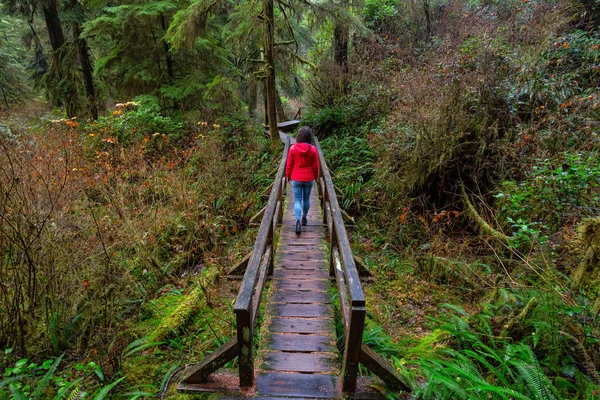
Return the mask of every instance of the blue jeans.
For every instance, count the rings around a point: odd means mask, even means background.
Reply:
[[[292,179],[292,187],[293,189],[295,202],[294,203],[294,213],[297,220],[302,216],[306,217],[310,206],[310,195],[311,191],[314,181],[305,182],[293,181]]]

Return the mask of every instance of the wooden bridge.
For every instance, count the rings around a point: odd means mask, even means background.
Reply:
[[[216,386],[210,384],[212,374],[231,360],[238,358],[238,379],[236,383],[245,396],[268,398],[300,397],[305,398],[337,398],[354,395],[357,389],[359,362],[382,379],[389,388],[408,391],[396,371],[362,342],[366,308],[360,277],[369,273],[355,262],[329,170],[317,139],[315,143],[319,153],[321,169],[317,189],[312,191],[308,223],[298,237],[295,233],[295,218],[293,214],[293,193],[285,178],[285,167],[291,138],[280,131],[284,144],[283,155],[262,218],[253,251],[237,269],[246,268],[234,309],[237,323],[237,335],[203,360],[185,371],[178,389],[186,391],[207,391]],[[263,292],[269,279],[272,287],[265,309],[258,346],[254,343]],[[333,297],[338,304],[345,339],[343,349],[336,347],[335,311]]]

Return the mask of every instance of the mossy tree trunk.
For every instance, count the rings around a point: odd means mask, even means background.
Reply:
[[[429,41],[431,37],[431,13],[430,0],[422,0],[424,14],[426,22],[426,40]]]
[[[343,76],[342,76],[345,88],[348,82],[348,77],[347,77],[349,69],[348,66],[348,53],[349,31],[348,26],[341,22],[337,22],[334,28],[334,59],[335,63],[339,66]]]
[[[80,37],[81,35],[81,23],[78,21],[72,23],[74,41],[77,48],[80,62],[83,81],[85,87],[90,113],[93,120],[98,119],[98,110],[97,106],[93,76],[93,69],[89,55],[89,51],[86,40]],[[71,5],[73,10],[81,11],[81,9],[78,0],[72,0]]]
[[[281,100],[281,95],[280,97],[279,91],[276,91],[276,109],[277,113],[278,121],[286,121],[287,119],[283,106],[283,104]]]
[[[280,146],[280,139],[277,124],[277,117],[276,106],[277,96],[275,79],[274,58],[274,5],[273,0],[263,0],[263,15],[265,23],[265,57],[264,64],[266,80],[266,98],[267,108],[266,113],[267,115],[271,141],[271,146],[273,150],[277,150]]]
[[[76,102],[76,92],[71,82],[67,82],[67,50],[65,44],[65,38],[58,12],[57,0],[47,0],[43,5],[43,12],[52,49],[52,61],[56,82],[51,82],[52,87],[51,90],[55,91],[54,99],[55,105],[59,106],[61,102],[64,104],[67,115],[70,118],[75,116]]]

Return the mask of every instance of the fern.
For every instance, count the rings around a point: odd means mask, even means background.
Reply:
[[[33,399],[37,399],[41,397],[53,378],[56,370],[64,355],[63,354],[57,358],[50,367],[40,382],[37,386],[33,394]]]
[[[21,389],[16,386],[12,385],[9,385],[9,388],[13,397],[14,400],[28,400],[24,393],[21,390]]]
[[[80,395],[80,391],[79,386],[72,391],[68,398],[68,400],[74,400]]]
[[[73,391],[71,392],[67,398],[69,400],[73,400],[79,393],[79,384],[82,380],[84,378],[79,378],[74,381],[69,383],[61,388],[58,392],[54,399],[55,400],[60,400],[74,387]]]
[[[553,385],[539,367],[536,360],[533,364],[519,359],[514,359],[509,361],[520,373],[520,377],[524,380],[535,398],[542,400],[558,400],[560,397]]]
[[[91,400],[101,400],[105,398],[112,389],[122,381],[126,378],[124,377],[123,377],[110,384],[105,386],[98,391]]]
[[[475,386],[465,389],[468,391],[481,391],[482,393],[486,393],[486,395],[492,394],[496,394],[503,398],[508,400],[510,399],[531,400],[531,398],[521,394],[512,389],[495,386],[487,384]],[[495,395],[488,398],[497,398]]]

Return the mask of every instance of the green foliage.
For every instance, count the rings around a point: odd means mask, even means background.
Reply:
[[[437,353],[437,357],[423,357],[415,360],[421,368],[427,380],[425,385],[416,384],[414,373],[401,366],[406,376],[413,381],[415,398],[428,398],[445,399],[454,398],[485,399],[492,398],[515,399],[561,399],[572,395],[565,391],[561,393],[555,384],[556,379],[553,374],[541,366],[532,346],[527,344],[528,336],[524,331],[522,341],[511,331],[498,332],[496,327],[499,321],[492,310],[488,309],[472,317],[456,306],[448,306],[450,312],[437,321],[446,338],[452,343],[452,348],[442,347]],[[523,329],[523,325],[514,325],[511,319],[506,325],[515,329]],[[538,354],[547,355],[550,349],[540,350],[540,342],[537,343]],[[538,307],[550,308],[559,304],[553,301],[552,305],[540,303]],[[530,309],[532,320],[539,316],[538,311]],[[527,323],[530,317],[526,315],[518,324]],[[553,332],[545,332],[547,338],[552,338]],[[554,326],[554,334],[558,334],[559,326]],[[508,335],[513,335],[514,341]]]
[[[21,51],[19,43],[24,32],[24,25],[21,19],[4,14],[4,7],[0,3],[0,31],[2,34],[0,37],[0,103],[4,103],[7,107],[12,104],[19,103],[28,95],[30,91],[26,84],[27,80],[26,68],[27,64],[25,57],[25,53]]]
[[[372,29],[379,29],[384,30],[394,23],[398,15],[401,11],[401,3],[397,0],[366,0],[364,7],[363,16],[366,26]]]
[[[374,173],[374,164],[375,155],[368,142],[363,136],[341,135],[329,137],[322,142],[323,151],[327,154],[328,165],[333,172],[335,184],[341,189],[343,198],[340,202],[342,207],[348,210],[357,211],[361,211],[361,206],[365,199],[365,188]]]
[[[141,142],[146,136],[157,149],[161,147],[161,141],[165,135],[171,142],[176,143],[182,140],[184,136],[183,124],[170,117],[166,117],[148,108],[142,107],[131,111],[126,110],[122,112],[118,111],[111,115],[101,117],[96,121],[89,124],[86,128],[88,132],[95,133],[105,133],[109,135],[114,135],[120,143],[127,145]],[[102,140],[102,136],[94,136],[94,140],[98,141]]]
[[[595,216],[597,212],[596,206],[600,200],[600,183],[598,179],[600,172],[600,164],[595,153],[579,153],[565,152],[552,159],[537,160],[526,179],[519,183],[511,182],[505,182],[496,197],[501,218],[505,218],[515,229],[513,237],[517,245],[526,244],[532,240],[545,241],[545,236],[559,229],[565,221],[586,216]]]
[[[303,123],[304,123],[312,128],[318,137],[323,138],[337,133],[348,125],[350,117],[347,109],[345,105],[340,104],[329,107],[324,107],[313,110],[311,109],[307,114],[303,116]]]
[[[548,111],[565,113],[574,107],[571,101],[574,96],[590,95],[600,74],[597,66],[600,61],[600,38],[597,33],[590,33],[579,30],[573,30],[567,34],[554,38],[554,42],[549,44],[542,53],[539,58],[534,61],[535,65],[528,65],[524,70],[518,81],[510,86],[509,102],[514,112],[523,116],[537,112],[541,106]],[[556,115],[551,118],[556,120]]]
[[[25,358],[17,360],[12,367],[7,367],[4,372],[4,378],[0,383],[0,398],[8,398],[8,391],[13,399],[52,399],[57,400],[65,398],[71,399],[73,398],[86,399],[88,395],[84,388],[93,388],[99,386],[91,379],[84,379],[96,374],[102,383],[104,379],[101,368],[94,362],[90,362],[86,365],[79,363],[74,366],[74,370],[87,375],[79,378],[71,375],[57,373],[57,368],[63,359],[64,354],[54,359],[49,359],[39,365]],[[109,384],[102,386],[94,393],[92,400],[103,400],[113,388],[126,378],[122,377]],[[7,349],[6,354],[10,354],[11,349]]]

